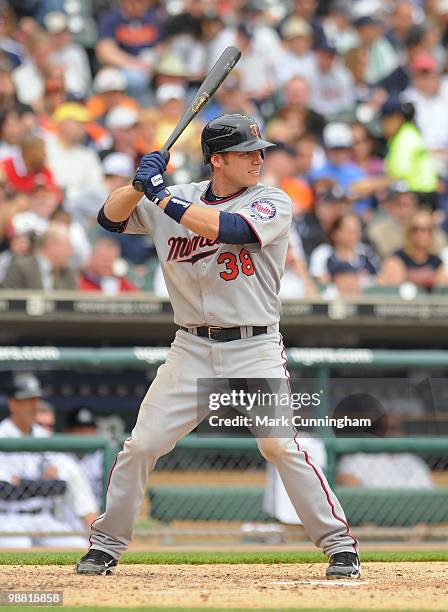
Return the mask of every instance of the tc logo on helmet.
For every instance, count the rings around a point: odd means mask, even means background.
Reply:
[[[259,128],[257,124],[256,123],[249,125],[249,128],[251,132],[256,138],[260,138],[261,136]]]

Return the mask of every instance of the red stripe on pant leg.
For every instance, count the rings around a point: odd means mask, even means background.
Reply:
[[[333,517],[340,521],[346,528],[346,534],[353,539],[353,546],[356,554],[358,551],[358,541],[354,538],[350,532],[350,528],[347,522],[341,517],[336,514],[333,502],[332,502],[327,488],[326,488],[324,480],[315,466],[309,459],[309,456],[306,450],[300,448],[298,441],[296,440],[297,432],[295,437],[294,435],[294,441],[296,445],[299,452],[303,452],[305,457],[307,464],[312,468],[319,479],[321,486],[325,493],[327,501],[331,509]]]
[[[347,522],[343,518],[338,516],[335,511],[334,505],[331,499],[322,477],[319,473],[316,467],[312,464],[306,451],[301,449],[296,438],[298,434],[296,431],[296,435],[293,438],[299,452],[303,452],[305,457],[306,463],[312,468],[319,479],[321,486],[325,493],[327,501],[331,509],[333,517],[343,523],[346,528],[346,532],[352,539],[355,552],[358,553],[358,541],[354,538],[350,532],[350,528]],[[282,335],[280,333],[280,341],[279,343],[282,350],[281,355],[284,362],[283,364],[288,381],[289,384],[290,375],[287,369],[287,359]]]
[[[120,450],[117,454],[114,461],[109,473],[108,481],[106,489],[106,495],[109,488],[110,483],[113,471],[115,469],[118,459],[119,455],[124,451]],[[103,513],[95,519],[91,524],[90,529],[92,530],[94,523],[104,517],[104,513]],[[89,543],[91,547],[92,544],[91,539],[91,534],[88,539],[89,539]],[[128,437],[125,442],[131,439],[131,437]]]
[[[288,361],[287,358],[284,345],[283,343],[283,339],[282,334],[279,334],[280,338],[279,345],[281,349],[281,357],[283,361],[283,365],[285,373],[286,378],[289,380],[290,378],[290,374],[287,368]]]

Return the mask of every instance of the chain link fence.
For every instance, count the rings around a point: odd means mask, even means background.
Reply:
[[[283,524],[265,510],[267,490],[266,464],[259,452],[255,440],[250,438],[208,438],[192,434],[179,442],[173,451],[160,459],[149,480],[148,494],[136,527],[136,538],[163,537],[162,542],[172,542],[179,536],[184,543],[193,533],[198,540],[204,537],[269,542],[284,541],[285,534],[292,534],[293,539],[304,539],[303,531]],[[101,438],[57,435],[51,438],[0,439],[0,547],[43,545],[48,546],[85,547],[87,543],[87,528],[81,517],[93,509],[81,484],[88,480],[98,511],[102,509],[109,474],[117,449]],[[448,523],[448,438],[358,439],[319,439],[325,451],[324,470],[331,485],[341,501],[350,524],[357,530],[370,529],[373,538],[390,536],[407,530],[446,538]],[[365,476],[376,472],[377,482],[371,487]],[[83,473],[83,479],[76,476],[77,469]],[[349,487],[343,479],[353,478]]]
[[[7,548],[41,546],[87,548],[90,523],[102,509],[111,465],[117,450],[103,438],[56,435],[50,438],[0,438],[0,547]]]
[[[326,457],[324,470],[331,485],[341,502],[352,527],[403,528],[428,526],[448,529],[448,438],[366,439],[328,439],[317,440],[323,446]],[[253,439],[207,439],[192,435],[179,443],[171,454],[160,459],[151,478],[148,493],[150,518],[163,525],[178,528],[181,522],[196,522],[206,528],[208,523],[214,523],[217,530],[220,522],[224,524],[234,521],[243,523],[272,522],[276,519],[265,511],[267,490],[266,465]]]

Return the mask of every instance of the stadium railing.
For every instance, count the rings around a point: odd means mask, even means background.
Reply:
[[[448,437],[414,437],[400,439],[348,440],[325,438],[328,461],[327,476],[340,497],[350,520],[354,525],[373,524],[381,526],[443,525],[448,522]],[[264,469],[265,465],[254,440],[243,438],[201,438],[193,434],[178,443],[172,453],[160,459],[150,481],[149,493],[150,507],[145,513],[151,518],[141,523],[145,528],[157,530],[158,521],[164,525],[179,520],[210,521],[263,521],[272,520],[263,510],[262,502],[265,483]],[[290,371],[313,371],[317,385],[330,385],[333,369],[364,371],[406,369],[431,371],[448,369],[448,351],[290,348],[286,352]],[[164,361],[168,349],[150,347],[108,348],[2,347],[0,351],[0,369],[66,369],[70,367],[111,369],[153,369]],[[335,468],[340,455],[355,452],[379,453],[413,452],[423,458],[435,476],[435,487],[430,490],[369,490],[335,486]],[[0,440],[0,451],[44,451],[93,451],[96,447],[105,449],[104,484],[116,451],[106,442],[91,438],[78,439],[56,436],[48,439]],[[324,415],[328,407],[323,403],[320,414]]]

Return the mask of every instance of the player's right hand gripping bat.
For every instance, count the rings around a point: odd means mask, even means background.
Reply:
[[[240,50],[233,46],[229,46],[224,51],[207,75],[200,87],[194,99],[186,110],[173,131],[163,146],[161,151],[168,151],[178,139],[192,120],[209,101],[213,95],[226,78],[241,56]],[[142,181],[133,181],[133,188],[139,192],[143,192],[144,187]]]

